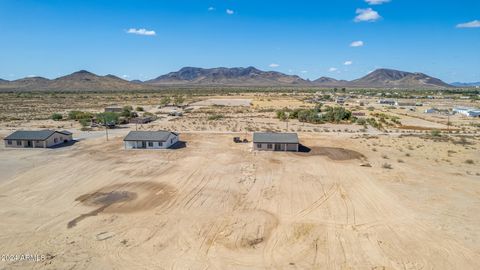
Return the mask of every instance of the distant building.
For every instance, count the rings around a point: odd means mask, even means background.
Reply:
[[[456,113],[462,114],[462,115],[470,117],[480,117],[480,109],[471,108],[461,107],[457,107],[453,109],[453,112]]]
[[[415,102],[408,102],[396,101],[395,104],[396,106],[405,107],[412,107],[417,106]]]
[[[122,107],[112,106],[108,106],[110,107],[106,107],[104,110],[104,112],[109,112],[120,113],[124,110],[123,109]]]
[[[435,113],[437,112],[437,109],[434,108],[431,108],[427,109],[423,112],[428,114]]]
[[[337,97],[336,99],[336,103],[339,104],[344,104],[346,100],[346,98],[344,97]]]
[[[352,112],[352,115],[358,117],[362,117],[366,115],[365,112]]]
[[[142,117],[138,117],[130,119],[130,123],[143,124],[149,123],[153,121],[154,120],[153,117],[149,116],[146,116]]]
[[[280,151],[290,151],[299,152],[299,141],[297,133],[267,133],[255,132],[253,135],[253,150]]]
[[[179,141],[179,134],[174,132],[166,131],[130,131],[124,140],[125,149],[165,149],[169,148],[173,145]]]
[[[395,105],[396,102],[393,100],[382,99],[378,101],[379,104],[388,105]]]
[[[16,131],[8,136],[4,138],[5,146],[13,148],[46,148],[58,145],[72,141],[72,133],[68,131],[41,130],[38,131]]]

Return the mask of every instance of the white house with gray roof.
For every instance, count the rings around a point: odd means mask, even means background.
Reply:
[[[35,131],[28,131],[20,130],[13,133],[4,138],[5,147],[16,148],[46,148],[51,147],[72,141],[72,133],[68,131],[41,130]]]
[[[125,149],[165,149],[169,148],[173,145],[179,141],[179,134],[174,132],[166,131],[130,131],[124,139]]]
[[[263,150],[268,151],[292,151],[299,152],[299,141],[297,133],[277,133],[265,132],[267,133],[259,132],[255,132],[253,135],[253,149],[261,151]]]

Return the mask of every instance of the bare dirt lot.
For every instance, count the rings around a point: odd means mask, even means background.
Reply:
[[[239,106],[243,106],[247,107],[251,105],[252,101],[251,99],[230,99],[224,98],[222,99],[209,99],[192,103],[191,106],[234,106],[232,107]]]
[[[185,148],[163,151],[123,150],[122,136],[117,135],[107,142],[99,136],[84,140],[68,148],[50,149],[0,149],[0,218],[0,252],[6,254],[46,254],[46,260],[39,262],[0,262],[0,269],[285,269],[480,269],[480,157],[477,139],[469,138],[467,142],[455,143],[413,136],[364,136],[353,134],[326,134],[300,133],[301,142],[311,150],[306,153],[266,152],[251,152],[251,144],[233,144],[231,134],[185,133],[180,138],[187,143]],[[361,167],[366,161],[373,167]]]

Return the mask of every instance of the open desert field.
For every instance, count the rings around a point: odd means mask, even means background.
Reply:
[[[480,269],[480,243],[480,155],[478,138],[471,137],[461,143],[453,135],[449,141],[412,136],[336,134],[299,133],[301,143],[311,149],[303,153],[275,152],[253,152],[250,144],[233,144],[232,134],[182,133],[180,139],[186,143],[184,148],[162,151],[122,149],[125,130],[115,134],[107,143],[103,137],[92,137],[65,148],[47,149],[0,149],[0,233],[0,251],[9,254],[42,254],[47,258],[39,262],[0,262],[0,269],[370,269]]]

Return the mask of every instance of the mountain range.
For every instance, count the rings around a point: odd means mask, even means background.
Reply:
[[[206,69],[193,67],[184,67],[178,71],[169,73],[148,81],[128,81],[112,75],[100,76],[84,70],[51,80],[43,77],[29,77],[12,81],[0,80],[0,91],[104,91],[127,90],[150,90],[157,89],[167,86],[285,86],[316,87],[381,88],[420,89],[443,89],[456,87],[446,83],[441,80],[422,73],[414,73],[389,69],[378,69],[363,77],[352,81],[340,80],[327,77],[322,77],[312,81],[304,79],[295,75],[289,75],[274,71],[264,71],[251,67],[244,68],[240,67],[234,68],[227,68],[223,67]]]
[[[450,84],[457,87],[478,87],[480,86],[480,82],[465,83],[459,82],[454,82]]]

